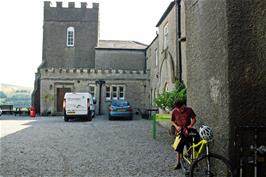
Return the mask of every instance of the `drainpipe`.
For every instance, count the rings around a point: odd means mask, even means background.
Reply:
[[[106,84],[105,83],[105,81],[100,79],[101,80],[96,80],[96,85],[99,85],[99,101],[98,114],[101,115],[101,103],[102,97],[101,99],[102,95],[101,97],[102,87],[102,85]]]
[[[148,47],[146,47],[144,54],[145,59],[144,66],[144,74],[148,73],[147,72],[147,55],[146,54]]]
[[[176,12],[176,62],[178,65],[178,72],[176,72],[177,77],[178,75],[178,79],[181,83],[182,81],[182,66],[181,49],[181,15],[180,8],[181,10],[180,3],[181,0],[175,0]]]

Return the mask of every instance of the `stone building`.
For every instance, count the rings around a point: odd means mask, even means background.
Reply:
[[[57,2],[55,7],[51,6],[51,2],[47,1],[44,4],[43,46],[43,51],[42,62],[36,74],[35,87],[33,94],[33,103],[37,109],[42,115],[49,114],[59,115],[63,112],[62,107],[64,92],[90,92],[97,99],[96,114],[106,114],[111,99],[127,99],[136,110],[147,108],[149,96],[148,92],[149,82],[149,72],[146,71],[146,61],[145,57],[146,45],[133,41],[113,41],[99,40],[99,3],[93,3],[92,8],[88,8],[86,3],[81,3],[81,8],[76,8],[74,2],[69,2],[67,7],[62,7],[62,2]]]
[[[186,57],[185,50],[186,52],[185,37],[185,20],[184,15],[184,6],[180,6],[179,1],[172,1],[169,5],[162,16],[159,20],[156,26],[158,28],[157,35],[155,38],[147,48],[146,57],[147,55],[147,65],[150,72],[150,83],[151,105],[155,97],[161,92],[174,89],[175,80],[180,80],[187,84],[186,61]]]
[[[187,104],[194,109],[198,117],[198,124],[207,124],[213,128],[215,139],[213,150],[218,153],[228,157],[234,163],[235,167],[239,167],[239,161],[240,155],[250,156],[253,153],[247,148],[240,152],[240,143],[245,147],[249,147],[254,141],[254,134],[255,127],[266,126],[266,108],[265,104],[266,94],[266,47],[266,20],[265,16],[266,10],[266,1],[254,0],[235,0],[237,1],[223,0],[216,1],[210,0],[176,0],[170,4],[157,25],[159,33],[152,43],[148,46],[147,51],[148,67],[150,71],[150,84],[151,88],[150,92],[153,100],[157,93],[167,89],[164,83],[170,84],[172,72],[177,79],[183,80],[187,88]],[[256,130],[258,131],[257,144],[265,144],[266,136],[265,128],[261,128]],[[252,176],[253,172],[253,166],[245,164],[244,169],[245,176]],[[266,171],[264,170],[266,163],[259,163],[258,175],[262,176],[266,176]],[[240,126],[248,126],[254,127],[254,128],[242,130],[237,132]],[[164,50],[164,46],[165,41],[169,42],[170,46]],[[163,62],[167,62],[166,66]]]
[[[237,167],[240,158],[239,147],[234,146],[239,139],[248,142],[253,142],[254,131],[242,132],[241,136],[236,139],[235,132],[237,127],[245,125],[255,126],[266,124],[266,109],[265,105],[266,93],[266,54],[265,17],[266,1],[252,0],[221,0],[217,1],[209,0],[176,0],[171,2],[157,23],[158,31],[157,35],[149,46],[133,41],[107,41],[98,39],[98,19],[99,5],[95,2],[92,8],[87,8],[86,3],[82,3],[81,8],[75,8],[73,3],[69,3],[69,8],[62,8],[62,4],[58,2],[56,7],[50,7],[50,2],[45,2],[44,11],[43,59],[36,75],[34,98],[34,103],[41,113],[49,112],[58,113],[62,112],[62,94],[67,91],[90,91],[97,99],[97,106],[102,113],[106,113],[110,99],[128,99],[135,108],[147,108],[152,107],[154,98],[161,92],[173,89],[175,80],[182,80],[187,88],[187,102],[195,111],[198,117],[198,125],[204,123],[212,127],[215,135],[215,141],[214,150],[231,159]],[[266,135],[264,131],[259,133],[258,144],[264,144]],[[260,176],[266,176],[265,171],[259,171]],[[248,167],[244,167],[248,174],[252,170]]]

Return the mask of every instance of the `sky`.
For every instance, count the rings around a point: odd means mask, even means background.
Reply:
[[[0,49],[0,83],[32,87],[34,86],[35,74],[42,60],[42,43],[43,8],[43,0],[2,0],[0,7],[0,32],[1,36]],[[99,3],[100,40],[132,40],[144,43],[145,44],[150,44],[155,37],[157,28],[155,26],[172,0],[96,0],[92,1],[85,0],[81,1],[69,0],[62,0],[64,8],[69,1],[78,4],[81,2],[87,2],[89,7],[91,7],[93,2]],[[55,6],[57,1],[51,1],[52,5]]]

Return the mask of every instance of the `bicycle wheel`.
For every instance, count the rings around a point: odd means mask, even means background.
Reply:
[[[188,159],[191,163],[192,161],[192,155],[190,150],[189,152],[187,151],[188,147],[187,145],[184,145],[182,156],[180,160],[181,167],[185,174],[189,174],[190,165],[188,161],[187,161]]]
[[[224,157],[217,154],[211,154],[207,155],[204,155],[194,161],[191,166],[190,171],[190,177],[234,177],[232,167],[229,161],[225,158]]]

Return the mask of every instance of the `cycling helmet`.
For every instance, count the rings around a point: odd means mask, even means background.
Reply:
[[[202,138],[208,141],[212,140],[213,136],[213,132],[212,132],[211,128],[205,125],[202,125],[200,128],[199,133]]]

